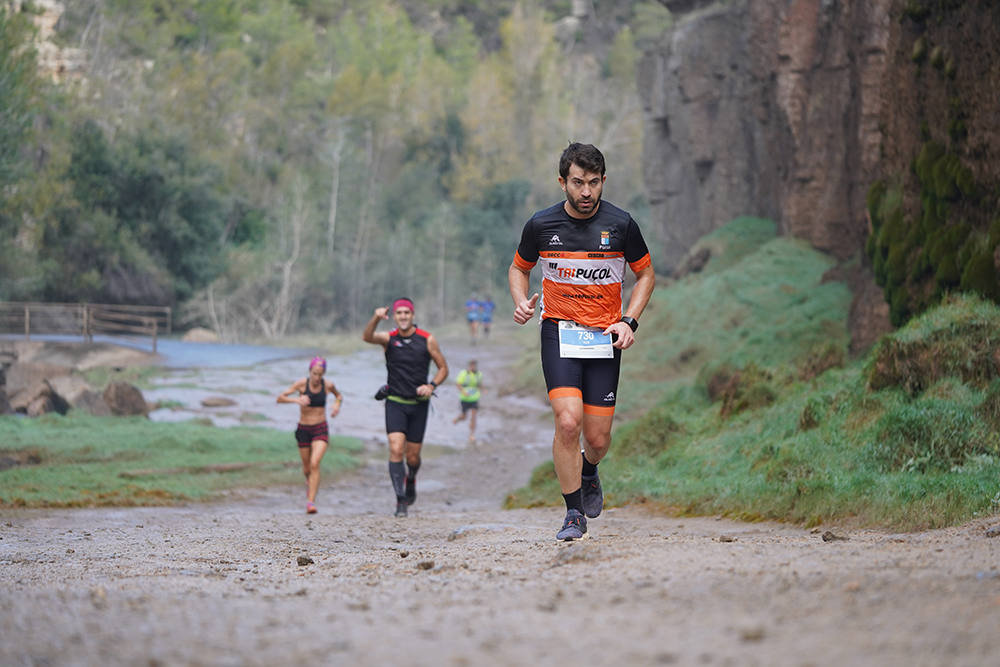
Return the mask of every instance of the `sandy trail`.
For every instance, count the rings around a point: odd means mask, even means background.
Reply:
[[[573,544],[553,540],[563,514],[558,508],[500,511],[503,495],[549,455],[547,408],[535,399],[501,400],[486,394],[481,447],[465,448],[463,426],[451,427],[453,394],[440,399],[419,484],[419,498],[406,519],[394,519],[382,434],[368,423],[365,466],[342,480],[324,479],[317,516],[302,513],[302,485],[234,495],[218,503],[164,508],[1,511],[0,523],[0,665],[243,665],[312,664],[493,665],[554,664],[574,660],[596,665],[1000,665],[996,637],[1000,622],[1000,538],[987,537],[988,520],[946,530],[899,534],[828,527],[816,530],[706,518],[670,518],[636,506],[608,510],[590,523],[591,538]],[[479,357],[488,379],[510,350],[492,353],[453,342],[445,350],[455,374],[469,353]],[[369,395],[369,376],[331,371],[353,402]],[[259,390],[268,401],[294,378],[299,364],[274,370],[275,381]],[[289,429],[295,413],[273,412],[275,425]],[[212,377],[212,394],[224,394],[229,376]],[[826,529],[845,539],[823,540]],[[347,419],[334,427],[347,433]]]

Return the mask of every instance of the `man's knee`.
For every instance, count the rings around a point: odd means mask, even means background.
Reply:
[[[581,429],[582,420],[580,416],[571,411],[563,411],[555,415],[555,426],[558,433],[566,437],[579,436]]]

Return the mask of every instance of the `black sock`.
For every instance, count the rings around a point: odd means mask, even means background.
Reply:
[[[406,474],[403,461],[395,462],[389,461],[389,472],[394,491],[398,499],[405,499],[405,482]]]
[[[409,478],[414,478],[421,466],[422,460],[418,459],[415,465],[407,463],[408,473]]]
[[[597,467],[600,463],[590,463],[586,456],[584,452],[581,452],[582,464],[582,475],[589,478],[595,476],[597,473]]]
[[[582,514],[583,513],[582,502],[582,493],[580,488],[568,494],[563,494],[564,502],[565,500],[567,510],[574,509],[578,511]]]

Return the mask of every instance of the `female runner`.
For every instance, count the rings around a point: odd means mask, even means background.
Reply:
[[[331,380],[325,380],[326,360],[321,357],[315,357],[310,361],[308,377],[297,381],[277,397],[277,403],[297,403],[300,407],[300,417],[295,434],[306,480],[307,497],[306,512],[312,514],[318,512],[314,503],[317,494],[320,478],[320,464],[329,444],[329,429],[325,414],[326,398],[328,393],[334,394],[336,400],[330,411],[330,417],[337,417],[342,403],[342,395]],[[294,398],[290,395],[297,392]]]

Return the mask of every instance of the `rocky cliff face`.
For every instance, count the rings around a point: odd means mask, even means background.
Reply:
[[[851,315],[855,349],[863,349],[889,328],[888,309],[862,251],[870,230],[865,201],[871,184],[882,179],[903,188],[909,218],[919,221],[921,193],[910,168],[925,142],[934,141],[956,155],[975,174],[981,193],[1000,192],[1000,4],[987,0],[741,0],[724,3],[707,0],[660,0],[674,13],[676,23],[657,48],[644,54],[639,76],[647,117],[644,169],[654,209],[653,221],[668,244],[661,252],[669,269],[678,266],[696,238],[741,214],[776,219],[780,231],[803,239],[845,261],[837,276],[850,282],[856,296]],[[976,202],[955,202],[952,215],[982,226],[995,217],[997,195],[981,194]]]
[[[839,2],[828,0],[747,0],[733,3],[716,3],[679,15],[676,26],[660,49],[646,54],[639,72],[648,118],[646,171],[657,219],[666,238],[676,243],[666,249],[667,262],[677,262],[696,237],[739,215],[757,215],[777,220],[782,231],[811,241],[814,246],[846,259],[860,247],[866,230],[863,199],[878,165],[881,140],[879,132],[880,86],[886,71],[890,0]]]
[[[654,209],[653,221],[668,244],[663,252],[668,268],[678,263],[696,238],[739,215],[754,215],[777,220],[780,231],[808,240],[816,247],[844,260],[858,253],[866,237],[865,195],[878,170],[882,138],[880,132],[881,84],[887,72],[891,0],[856,2],[829,0],[744,0],[730,3],[672,3],[677,23],[660,48],[645,55],[639,73],[648,118],[645,171]],[[884,304],[878,304],[878,290],[864,287],[871,280],[853,278],[856,288],[870,303],[858,304],[857,316],[868,320],[865,342],[886,328]],[[688,12],[676,13],[679,5],[689,5]]]

